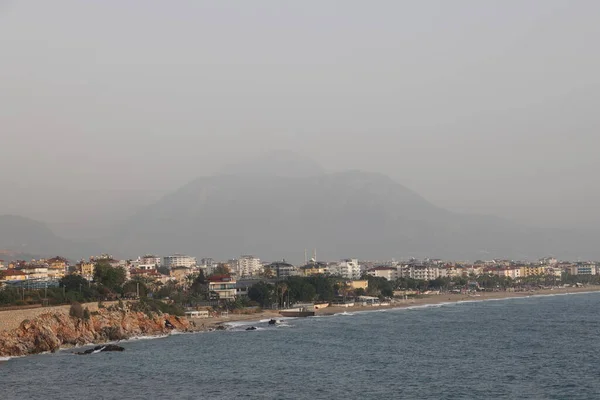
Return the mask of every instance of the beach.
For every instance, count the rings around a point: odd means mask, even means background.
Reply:
[[[509,291],[487,292],[478,292],[470,295],[466,294],[443,293],[437,294],[423,295],[417,298],[401,299],[394,299],[389,305],[381,306],[368,306],[356,305],[351,307],[335,306],[331,306],[314,311],[316,315],[329,315],[347,312],[366,311],[374,311],[378,310],[402,308],[468,301],[477,301],[496,300],[514,298],[523,298],[531,296],[542,296],[561,295],[581,293],[600,291],[600,286],[592,285],[588,286],[563,288],[543,289],[531,291]],[[247,322],[253,322],[272,318],[275,319],[282,317],[277,310],[264,310],[260,312],[252,314],[231,314],[225,316],[203,319],[192,319],[196,324],[196,330],[201,331],[212,330],[228,323],[249,321]]]

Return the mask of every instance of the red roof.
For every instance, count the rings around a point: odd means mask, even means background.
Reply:
[[[215,275],[207,278],[208,281],[211,282],[225,282],[232,281],[232,280],[231,276],[227,275]]]
[[[21,276],[28,275],[23,272],[19,270],[14,269],[10,269],[3,271],[3,273],[6,276]]]

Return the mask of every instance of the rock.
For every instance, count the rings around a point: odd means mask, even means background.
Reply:
[[[163,335],[174,329],[184,332],[192,330],[188,319],[175,317],[167,314],[160,316],[156,314],[147,315],[140,312],[132,312],[126,313],[116,310],[101,309],[87,320],[69,316],[63,312],[41,314],[33,319],[24,321],[18,328],[6,331],[0,331],[0,356],[14,357],[47,352],[53,352],[64,346],[80,346],[85,344],[121,340],[140,335]]]
[[[107,352],[114,351],[121,352],[125,350],[123,347],[117,345],[109,344],[110,345],[97,346],[91,349],[89,349],[83,352],[80,352],[74,353],[80,355],[84,355],[93,354],[101,352]]]

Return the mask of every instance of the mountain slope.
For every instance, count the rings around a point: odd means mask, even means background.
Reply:
[[[60,255],[67,257],[81,257],[89,255],[90,245],[78,244],[61,238],[53,233],[46,224],[34,220],[19,216],[11,215],[0,215],[0,250],[12,252],[19,254],[34,254],[45,257]]]
[[[123,252],[141,254],[150,251],[162,254],[181,252],[224,259],[248,253],[267,259],[286,258],[300,262],[306,249],[318,248],[320,258],[357,257],[363,259],[388,259],[394,257],[439,257],[459,259],[506,257],[531,259],[550,254],[562,257],[587,257],[600,256],[591,243],[582,242],[579,233],[536,231],[494,217],[456,214],[436,207],[415,193],[383,175],[356,171],[300,177],[257,174],[251,176],[225,175],[197,179],[131,218],[115,235],[115,245]]]

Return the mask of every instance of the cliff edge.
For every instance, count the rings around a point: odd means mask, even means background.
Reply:
[[[24,320],[18,328],[0,332],[0,356],[9,357],[30,355],[46,352],[54,352],[62,347],[79,346],[127,339],[138,336],[167,334],[174,329],[180,331],[192,331],[188,320],[182,317],[172,316],[168,314],[137,312],[125,307],[121,309],[101,309],[91,313],[86,313],[86,317],[81,318],[68,315],[62,312],[42,314],[31,320]]]

